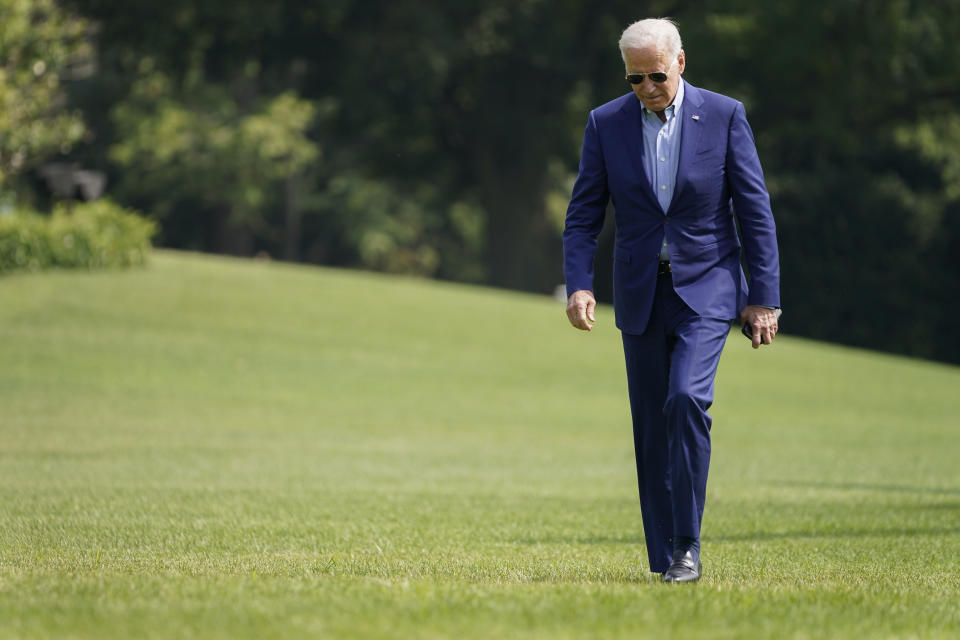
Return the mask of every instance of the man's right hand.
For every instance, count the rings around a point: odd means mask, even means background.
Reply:
[[[569,297],[566,312],[570,323],[576,328],[588,331],[592,330],[595,321],[594,312],[596,305],[596,301],[591,291],[587,290],[576,290]]]

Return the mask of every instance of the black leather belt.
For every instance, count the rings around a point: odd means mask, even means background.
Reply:
[[[660,261],[658,265],[658,275],[671,274],[671,263],[668,261]]]

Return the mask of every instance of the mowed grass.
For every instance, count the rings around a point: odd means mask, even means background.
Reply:
[[[601,308],[597,330],[588,335],[567,327],[561,304],[544,297],[393,277],[157,251],[146,269],[122,272],[25,274],[0,279],[0,638],[62,638],[637,638],[954,638],[960,631],[960,369],[783,337],[756,353],[734,332],[728,342],[717,381],[712,465],[703,536],[704,579],[696,586],[664,586],[646,570],[621,349],[610,308]]]

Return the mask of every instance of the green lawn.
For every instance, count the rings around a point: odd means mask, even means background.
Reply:
[[[0,278],[0,638],[529,638],[860,638],[956,638],[960,628],[960,369],[784,337],[755,353],[744,338],[732,333],[720,368],[714,417],[714,452],[703,536],[704,579],[696,586],[663,586],[647,572],[636,490],[622,355],[610,308],[600,309],[598,328],[589,336],[567,326],[561,304],[544,297],[376,275],[156,251],[148,268],[123,272],[27,274]]]

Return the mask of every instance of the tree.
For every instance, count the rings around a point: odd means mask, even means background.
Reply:
[[[781,243],[785,327],[812,337],[960,362],[960,349],[945,325],[956,316],[957,304],[949,284],[960,281],[960,270],[948,247],[956,234],[960,179],[956,109],[960,95],[955,79],[960,59],[960,6],[955,3],[872,2],[855,0],[818,5],[798,0],[782,0],[774,4],[720,2],[705,6],[704,35],[690,41],[688,76],[708,79],[711,85],[746,102],[771,192]]]
[[[625,25],[647,14],[676,17],[688,53],[686,79],[745,102],[767,178],[780,233],[786,329],[809,336],[960,362],[960,340],[951,328],[960,309],[953,292],[960,283],[960,176],[957,72],[960,59],[960,3],[848,0],[833,2],[719,0],[588,3],[584,0],[466,0],[455,3],[373,0],[196,2],[192,0],[66,0],[97,29],[98,74],[71,86],[73,103],[82,107],[91,133],[73,153],[108,171],[125,204],[161,214],[163,244],[211,250],[256,251],[325,263],[413,273],[547,292],[561,280],[559,234],[587,111],[627,91],[615,42]],[[264,146],[276,136],[285,153]]]
[[[84,134],[84,126],[80,113],[67,107],[63,85],[64,79],[92,73],[92,51],[86,39],[87,26],[84,20],[64,10],[53,0],[0,0],[0,121],[0,189],[10,188],[12,179],[26,170],[34,167],[52,155],[68,151]]]
[[[305,134],[315,115],[314,105],[289,92],[252,101],[245,109],[220,86],[200,84],[177,95],[164,73],[152,73],[138,80],[129,98],[116,106],[113,114],[118,138],[110,150],[110,157],[122,171],[117,190],[129,199],[150,199],[152,213],[162,220],[171,220],[186,200],[192,208],[208,212],[215,222],[202,241],[215,250],[251,254],[254,234],[270,235],[269,211],[284,210],[285,218],[278,229],[286,234],[280,243],[287,258],[298,258],[299,205],[296,199],[296,180],[317,158],[320,150]]]

